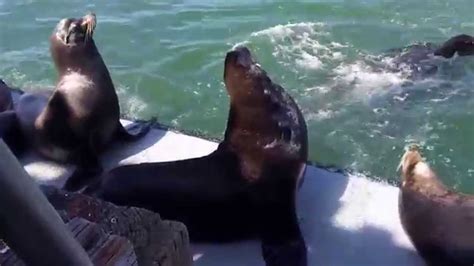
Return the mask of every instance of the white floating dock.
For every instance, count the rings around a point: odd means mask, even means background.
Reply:
[[[401,226],[398,214],[398,188],[382,183],[369,180],[364,177],[335,173],[312,166],[308,166],[303,185],[298,194],[298,213],[302,230],[308,249],[308,265],[335,266],[342,265],[359,266],[397,266],[401,265],[408,266],[424,265]],[[208,154],[217,148],[217,143],[194,137],[168,131],[154,129],[140,141],[123,145],[115,145],[101,157],[106,170],[118,165],[145,162],[169,161],[201,156]],[[203,266],[253,266],[264,265],[258,240],[225,244],[193,244],[194,265]],[[66,166],[46,161],[31,153],[23,157],[21,161],[28,173],[39,182],[62,186],[72,170],[73,166]]]

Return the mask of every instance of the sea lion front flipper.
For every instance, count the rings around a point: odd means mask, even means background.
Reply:
[[[79,190],[88,184],[92,183],[94,180],[96,178],[102,173],[103,169],[98,158],[94,155],[90,154],[86,156],[83,156],[84,160],[83,160],[78,164],[76,169],[66,182],[63,189],[67,191],[77,191]]]
[[[304,240],[300,239],[295,241],[282,244],[271,244],[263,242],[262,245],[262,254],[267,266],[284,266],[288,265],[301,266],[307,266],[307,261],[306,248]]]
[[[260,225],[260,229],[262,242],[261,246],[262,250],[262,254],[267,266],[282,266],[286,265],[303,266],[307,266],[307,254],[306,245],[298,224],[298,219],[296,213],[295,206],[292,200],[284,200],[280,199],[275,201],[270,205],[267,204],[261,207],[262,219]]]
[[[119,140],[128,141],[135,141],[141,138],[149,132],[151,128],[152,124],[156,122],[156,118],[153,118],[145,122],[137,122],[130,124],[125,127],[119,122],[116,135]]]
[[[94,148],[94,136],[95,135],[91,134],[89,142],[81,147],[76,154],[76,158],[74,158],[77,166],[73,174],[69,177],[64,186],[63,189],[69,191],[77,191],[86,186],[92,183],[103,171],[102,165]]]

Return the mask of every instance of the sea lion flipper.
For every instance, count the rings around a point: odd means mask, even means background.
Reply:
[[[141,138],[149,132],[151,128],[152,124],[156,122],[156,118],[153,118],[145,122],[136,122],[129,125],[128,124],[125,128],[119,121],[119,124],[117,130],[117,137],[119,140],[128,141],[135,141]]]
[[[88,145],[83,145],[77,153],[77,158],[75,158],[76,163],[77,167],[73,173],[68,179],[65,184],[63,188],[68,191],[77,191],[89,184],[93,183],[96,178],[103,172],[103,169],[100,161],[94,148],[94,136],[95,135],[91,134],[90,139]]]
[[[307,266],[307,252],[306,245],[299,226],[295,207],[294,200],[283,197],[277,198],[273,196],[273,201],[260,207],[261,216],[260,229],[262,254],[267,266],[281,266],[286,265],[303,266]],[[282,194],[281,191],[274,191],[270,190],[266,191],[267,195],[277,194]],[[273,175],[278,176],[278,169]]]
[[[282,244],[271,244],[263,242],[262,245],[262,254],[267,266],[282,266],[287,265],[302,266],[306,266],[307,262],[306,247],[303,239],[295,241]]]
[[[66,182],[63,189],[67,191],[77,191],[79,190],[88,184],[92,183],[102,172],[104,170],[99,162],[98,158],[90,158],[87,163],[83,163],[82,165],[78,165],[76,169]],[[88,156],[91,157],[96,157],[94,156]]]

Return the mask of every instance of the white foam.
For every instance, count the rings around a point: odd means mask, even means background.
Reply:
[[[278,25],[259,31],[252,33],[251,36],[260,36],[265,35],[271,37],[275,39],[279,38],[280,39],[293,36],[298,35],[303,32],[314,33],[316,27],[320,28],[324,26],[324,23],[304,22],[299,23],[291,23],[284,25]]]
[[[391,72],[380,70],[375,70],[364,62],[360,60],[350,64],[343,64],[335,68],[334,72],[336,75],[336,82],[343,85],[353,87],[352,91],[354,95],[361,97],[371,96],[375,94],[387,92],[390,86],[397,86],[403,83],[406,79],[401,72]]]
[[[321,109],[314,113],[307,113],[305,114],[305,118],[307,122],[312,121],[320,121],[333,118],[334,116],[338,114],[338,111],[336,111],[328,109]]]
[[[301,67],[309,69],[317,69],[321,68],[323,64],[321,60],[317,59],[319,58],[306,52],[302,52],[301,57],[302,58],[296,59],[296,64]]]
[[[329,42],[325,43],[319,39],[329,34],[325,29],[325,24],[321,23],[307,22],[282,25],[277,25],[273,27],[252,33],[251,38],[267,38],[272,44],[274,48],[273,55],[279,59],[282,63],[291,67],[295,65],[302,69],[313,70],[318,70],[324,67],[325,61],[332,60],[341,60],[345,57],[337,50],[347,46],[336,42]]]
[[[120,102],[121,112],[132,118],[138,118],[143,112],[147,110],[148,106],[146,102],[142,99],[135,95],[130,93],[131,88],[124,85],[116,85],[115,88]]]

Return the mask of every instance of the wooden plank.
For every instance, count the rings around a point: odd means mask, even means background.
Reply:
[[[132,245],[126,238],[114,235],[111,235],[106,232],[99,226],[84,219],[76,217],[68,222],[68,226],[75,238],[83,247],[86,250],[94,265],[101,266],[117,266],[121,265],[126,266],[134,266],[138,265],[137,258]]]
[[[74,218],[67,223],[67,226],[76,239],[86,251],[93,264],[97,266],[137,266],[138,264],[136,256],[132,245],[126,238],[108,234],[97,225],[81,218]],[[0,258],[0,265],[5,266],[22,266],[26,265],[15,253],[13,250],[9,249]]]
[[[50,266],[75,265],[93,265],[83,248],[76,242],[54,209],[25,171],[2,140],[0,138],[0,187],[2,191],[0,194],[0,236],[11,248],[15,249],[16,253],[29,265],[46,265]],[[47,242],[47,246],[39,245]]]
[[[147,210],[133,207],[121,207],[101,200],[77,193],[68,193],[53,187],[46,186],[42,186],[43,191],[53,206],[60,212],[62,217],[67,221],[75,217],[80,217],[97,224],[102,229],[110,234],[125,237],[132,243],[139,265],[154,265],[185,266],[192,265],[192,258],[190,249],[189,238],[186,228],[182,223],[170,221],[163,221],[158,214]]]

